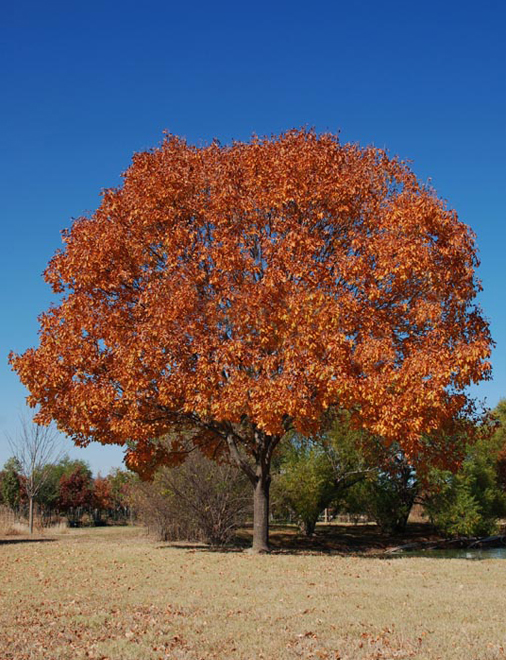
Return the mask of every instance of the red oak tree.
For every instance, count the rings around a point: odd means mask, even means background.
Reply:
[[[61,511],[65,512],[71,521],[78,524],[84,511],[92,507],[93,503],[93,482],[91,473],[87,468],[82,465],[77,465],[71,473],[62,475],[59,485],[59,490],[58,505]]]
[[[108,477],[103,477],[99,474],[93,481],[93,505],[100,511],[106,511],[114,508],[114,500],[111,482]]]
[[[149,473],[157,464],[181,461],[190,443],[212,457],[227,455],[245,471],[254,486],[254,551],[267,550],[270,465],[273,452],[287,429],[309,434],[321,428],[329,410],[350,410],[354,422],[389,441],[398,440],[408,458],[427,450],[427,433],[437,450],[436,430],[456,421],[469,402],[464,388],[489,375],[490,335],[474,299],[479,286],[474,273],[477,262],[473,234],[432,190],[419,183],[407,166],[379,149],[340,144],[334,135],[294,130],[279,136],[224,146],[214,143],[201,149],[169,135],[158,149],[136,155],[119,188],[104,191],[100,207],[91,217],[79,218],[64,235],[64,248],[50,261],[45,278],[62,300],[41,317],[40,346],[9,358],[30,393],[29,403],[40,406],[39,421],[54,420],[80,446],[89,442],[128,444],[126,464]],[[443,452],[451,455],[451,434],[445,433]]]

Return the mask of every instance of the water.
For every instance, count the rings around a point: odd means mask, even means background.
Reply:
[[[506,559],[506,547],[499,547],[499,548],[477,549],[445,549],[423,550],[409,551],[399,552],[399,555],[406,556],[411,556],[431,558],[452,559],[469,559],[473,560],[494,559]]]

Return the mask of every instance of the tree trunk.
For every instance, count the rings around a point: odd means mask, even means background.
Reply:
[[[33,533],[33,497],[29,497],[29,534],[32,535]]]
[[[250,455],[254,459],[254,463],[250,462],[249,458],[239,451],[238,443],[242,439],[234,433],[229,433],[226,438],[231,457],[240,469],[245,473],[252,484],[254,489],[253,528],[253,538],[252,553],[269,552],[269,492],[271,480],[270,471],[273,451],[281,440],[281,436],[269,436],[256,428],[254,435],[254,448]]]
[[[257,480],[254,489],[253,534],[253,540],[252,551],[255,553],[269,552],[269,503],[270,475],[260,475]]]
[[[312,519],[308,518],[303,521],[303,529],[306,536],[309,537],[313,536],[315,530],[317,519]]]

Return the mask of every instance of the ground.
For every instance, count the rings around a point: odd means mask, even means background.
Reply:
[[[0,544],[0,660],[78,660],[86,658],[117,660],[284,660],[301,659],[380,660],[415,658],[421,660],[493,660],[506,658],[506,560],[472,561],[380,556],[381,539],[374,540],[374,529],[350,530],[339,548],[325,546],[323,531],[312,546],[301,547],[286,529],[274,535],[276,551],[269,555],[252,555],[239,550],[211,551],[202,546],[179,547],[150,540],[140,528],[127,527],[70,530],[31,541],[19,536],[4,537]],[[338,544],[338,529],[330,546]]]

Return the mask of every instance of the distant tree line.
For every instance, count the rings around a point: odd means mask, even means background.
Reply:
[[[65,456],[56,463],[44,465],[45,477],[35,497],[35,503],[41,525],[47,526],[64,519],[71,526],[79,526],[84,522],[97,525],[104,524],[108,521],[120,522],[129,519],[130,509],[128,499],[128,485],[131,475],[125,471],[115,470],[105,477],[99,476],[94,478],[88,464],[81,460],[73,460]],[[17,458],[11,457],[0,472],[0,503],[7,506],[23,518],[28,516],[29,497],[27,491],[27,480]]]

